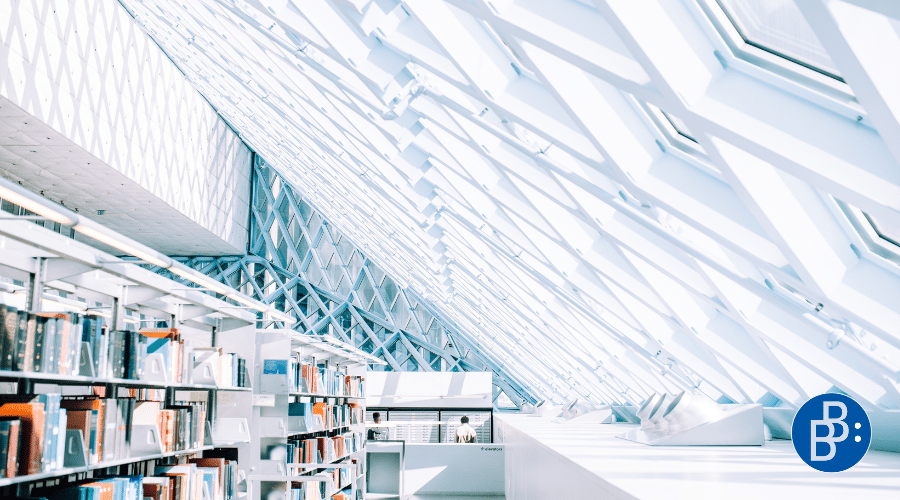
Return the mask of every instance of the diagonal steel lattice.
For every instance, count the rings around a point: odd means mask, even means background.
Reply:
[[[804,64],[764,49],[731,23],[723,6],[760,3],[717,0],[195,0],[119,0],[247,144],[375,260],[455,322],[480,354],[533,397],[558,403],[577,398],[599,403],[636,404],[654,392],[699,391],[714,399],[795,408],[816,394],[839,389],[872,411],[893,412],[900,407],[900,202],[900,90],[884,61],[897,60],[900,50],[879,40],[895,40],[898,11],[877,0],[780,2],[819,56]]]
[[[494,402],[504,394],[517,406],[525,401],[523,390],[503,378],[503,374],[477,353],[457,330],[440,319],[435,309],[411,291],[402,287],[308,204],[257,156],[253,173],[251,212],[250,255],[221,257],[175,257],[181,262],[261,301],[293,315],[299,320],[292,328],[304,334],[332,336],[357,347],[385,361],[386,365],[372,364],[369,369],[391,371],[494,371]],[[261,328],[283,328],[283,322],[266,320],[257,325]],[[191,284],[166,270],[155,268],[156,272],[189,285]]]

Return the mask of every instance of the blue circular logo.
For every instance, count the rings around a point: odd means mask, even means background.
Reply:
[[[854,466],[865,456],[871,441],[872,431],[869,419],[865,411],[855,400],[843,394],[833,394],[829,393],[817,396],[806,402],[795,415],[792,426],[792,440],[796,451],[802,460],[812,468],[825,472],[841,472]]]

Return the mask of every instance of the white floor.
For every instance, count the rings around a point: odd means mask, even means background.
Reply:
[[[831,474],[814,470],[801,461],[789,440],[766,441],[765,446],[730,447],[651,447],[614,437],[636,426],[627,424],[597,424],[555,423],[545,419],[519,415],[495,415],[499,427],[510,426],[503,432],[508,473],[515,475],[506,479],[514,488],[530,483],[518,492],[505,492],[518,498],[537,498],[541,485],[555,478],[564,484],[589,484],[596,498],[599,491],[604,491],[603,498],[617,499],[718,500],[794,499],[841,500],[851,498],[900,500],[900,454],[870,450],[861,462],[847,471]],[[518,461],[509,454],[521,449],[524,456]]]

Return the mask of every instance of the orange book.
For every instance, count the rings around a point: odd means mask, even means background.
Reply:
[[[327,403],[313,403],[313,414],[318,415],[322,418],[322,422],[326,429],[331,427],[328,425],[327,410]]]
[[[141,329],[139,332],[140,334],[148,337],[159,338],[169,338],[176,339],[179,335],[179,330],[174,328],[163,328],[161,329]]]
[[[5,403],[0,409],[0,416],[17,417],[21,420],[20,431],[22,438],[19,452],[21,456],[19,462],[19,475],[35,474],[41,472],[42,466],[42,455],[44,442],[45,412],[41,403]]]
[[[110,482],[94,482],[82,485],[85,487],[90,487],[99,490],[99,494],[97,498],[100,500],[114,500],[114,484]]]

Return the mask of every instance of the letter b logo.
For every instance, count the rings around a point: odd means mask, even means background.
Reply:
[[[795,417],[792,426],[792,438],[795,449],[800,457],[811,467],[824,472],[839,472],[850,468],[860,461],[867,452],[871,439],[871,427],[867,414],[861,406],[848,396],[841,394],[822,394],[811,399],[800,408]]]

